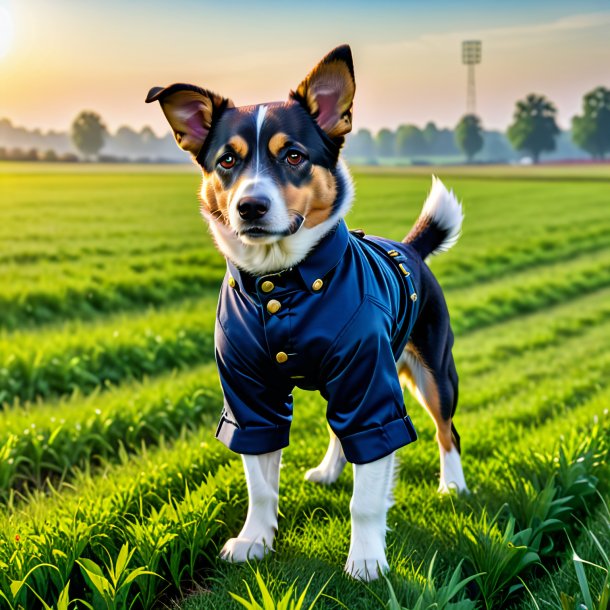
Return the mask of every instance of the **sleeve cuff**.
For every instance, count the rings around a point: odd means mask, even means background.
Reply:
[[[408,415],[401,419],[395,420],[385,425],[367,430],[344,437],[340,441],[346,458],[350,463],[361,464],[373,462],[386,456],[399,448],[417,440],[417,433]]]
[[[256,455],[268,453],[285,448],[289,443],[290,424],[279,426],[262,427],[243,429],[239,428],[236,423],[228,419],[223,416],[220,421],[215,437],[231,450],[237,453],[242,454]]]

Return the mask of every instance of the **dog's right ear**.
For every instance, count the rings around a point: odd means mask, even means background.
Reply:
[[[178,145],[196,157],[200,151],[210,130],[213,123],[225,109],[234,107],[233,102],[229,99],[192,85],[186,84],[173,84],[166,88],[154,87],[150,90],[146,99],[146,103],[159,101],[163,111],[172,129]]]

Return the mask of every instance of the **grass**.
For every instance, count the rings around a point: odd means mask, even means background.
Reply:
[[[608,498],[607,410],[610,403],[610,279],[610,222],[606,193],[610,166],[441,168],[438,173],[465,203],[466,223],[458,246],[430,262],[447,296],[456,336],[455,355],[461,382],[456,424],[462,436],[470,498],[437,496],[438,456],[432,423],[410,397],[405,398],[421,440],[400,452],[401,465],[388,537],[389,579],[366,585],[350,580],[341,572],[349,543],[350,470],[331,489],[304,482],[304,472],[323,458],[326,441],[323,400],[315,394],[295,391],[295,418],[281,476],[280,526],[275,553],[255,567],[227,565],[216,559],[220,545],[240,528],[246,511],[246,489],[239,458],[212,439],[222,399],[212,358],[216,288],[224,269],[197,211],[197,176],[185,167],[0,164],[1,222],[0,227],[0,404],[0,608],[72,605],[81,597],[96,608],[180,606],[183,610],[222,609],[240,606],[365,609],[390,607],[422,610],[434,603],[451,609],[561,607],[561,594],[575,606],[583,601],[583,572],[592,599],[601,594],[604,570],[573,562],[570,541],[581,559],[604,565],[595,538],[608,548],[603,498]],[[399,240],[417,215],[430,184],[430,168],[356,168],[357,201],[348,225]]]
[[[213,359],[213,335],[215,308],[215,299],[208,297],[161,310],[149,309],[134,314],[100,319],[88,324],[77,321],[39,331],[24,330],[7,333],[0,337],[0,403],[22,402],[70,394],[76,391],[87,393],[130,379],[139,379],[145,376]]]

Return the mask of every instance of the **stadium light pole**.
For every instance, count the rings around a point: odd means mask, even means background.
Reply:
[[[481,63],[481,41],[469,40],[462,42],[462,63],[467,66],[468,70],[467,83],[467,102],[466,104],[467,114],[472,115],[476,114],[476,100],[475,77],[475,65]]]

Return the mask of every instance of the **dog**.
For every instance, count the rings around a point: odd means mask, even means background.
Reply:
[[[227,273],[221,289],[215,334],[217,364],[225,399],[216,437],[242,456],[250,502],[243,530],[225,544],[220,557],[233,563],[261,558],[272,549],[277,526],[281,450],[288,445],[294,386],[319,391],[328,402],[329,446],[320,464],[306,473],[306,480],[326,485],[335,482],[348,461],[353,464],[354,484],[351,504],[351,539],[345,571],[359,580],[374,580],[389,569],[385,553],[386,513],[392,501],[396,450],[418,438],[402,401],[405,386],[434,419],[440,453],[440,492],[467,491],[460,456],[460,439],[452,420],[458,399],[458,378],[452,355],[453,336],[443,292],[423,259],[452,247],[459,237],[464,214],[455,196],[436,178],[419,218],[402,243],[348,231],[344,219],[354,197],[353,183],[339,153],[351,128],[355,82],[351,48],[343,44],[320,61],[285,101],[236,108],[230,99],[189,84],[151,88],[145,102],[159,102],[180,147],[189,152],[202,171],[201,208],[217,246],[227,260]]]

